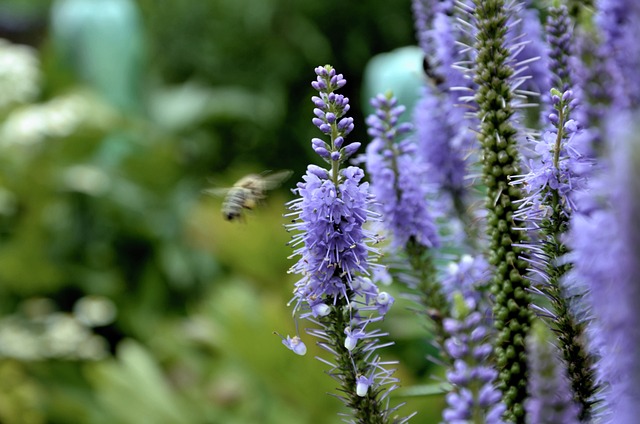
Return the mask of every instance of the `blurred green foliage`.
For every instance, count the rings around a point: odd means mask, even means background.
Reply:
[[[215,87],[216,91],[211,93],[211,104],[218,102],[220,114],[212,115],[188,135],[210,146],[211,150],[199,158],[204,169],[220,170],[230,165],[241,166],[255,162],[258,157],[267,168],[284,168],[302,171],[306,163],[317,160],[308,147],[308,140],[315,134],[310,122],[310,81],[315,78],[314,67],[330,63],[348,78],[345,95],[358,100],[364,66],[375,54],[414,43],[409,0],[344,2],[338,1],[312,2],[301,0],[222,0],[202,2],[187,2],[180,0],[163,0],[161,8],[154,0],[139,0],[146,21],[150,50],[149,54],[154,74],[170,84],[191,81]],[[352,112],[357,122],[363,122],[359,102],[353,102]],[[353,138],[366,139],[365,125],[358,125]]]
[[[63,0],[34,2],[9,0],[0,9],[0,36],[34,43],[13,62],[25,63],[16,80],[0,79],[2,97],[16,96],[0,110],[0,358],[0,423],[331,423],[339,421],[340,402],[324,393],[335,389],[322,364],[311,357],[320,353],[314,345],[303,359],[286,350],[272,332],[293,333],[294,325],[287,305],[295,277],[288,275],[289,234],[282,228],[284,205],[307,163],[317,160],[308,145],[312,135],[309,83],[315,66],[330,62],[349,79],[347,96],[359,100],[364,66],[373,55],[414,43],[409,0],[386,2],[367,1],[225,0],[194,2],[178,0]],[[220,213],[221,199],[200,195],[210,183],[224,188],[244,174],[269,169],[293,169],[296,175],[241,224],[224,222]],[[385,324],[398,343],[387,354],[401,361],[399,375],[406,386],[432,381],[423,326],[401,301]],[[438,422],[441,397],[411,397],[403,413],[419,410],[422,422]],[[94,305],[114,305],[114,319],[98,319],[108,313]],[[358,100],[353,102],[356,122],[363,122]],[[353,138],[366,139],[364,125],[359,124]],[[81,314],[80,304],[94,308]]]

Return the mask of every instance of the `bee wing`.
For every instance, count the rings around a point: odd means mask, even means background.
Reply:
[[[207,188],[209,189],[204,189],[203,188],[202,193],[210,195],[216,197],[225,197],[228,193],[230,189],[231,188]]]
[[[293,172],[290,170],[281,170],[271,173],[265,173],[262,177],[262,181],[264,185],[264,190],[270,190],[278,187],[291,176]]]

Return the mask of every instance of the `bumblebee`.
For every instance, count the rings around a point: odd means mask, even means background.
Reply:
[[[205,193],[218,196],[224,196],[224,200],[222,206],[222,215],[226,220],[231,221],[242,219],[245,209],[252,210],[266,197],[266,192],[277,187],[284,181],[289,178],[292,173],[289,169],[273,172],[267,171],[260,174],[250,174],[243,177],[239,180],[230,188],[214,189],[210,189],[204,190]]]
[[[435,84],[433,85],[439,86],[445,82],[444,77],[438,74],[436,70],[434,65],[429,58],[425,56],[423,59],[423,69],[426,76]]]

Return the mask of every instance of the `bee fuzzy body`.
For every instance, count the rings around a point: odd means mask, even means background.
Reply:
[[[232,187],[225,198],[222,205],[222,212],[223,216],[226,220],[231,221],[241,218],[243,215],[243,209],[253,209],[257,204],[261,197],[262,196],[256,197],[255,192],[250,189],[243,187]]]
[[[244,210],[253,210],[266,196],[266,191],[276,188],[278,186],[291,175],[291,171],[286,170],[273,173],[266,172],[261,174],[250,174],[238,180],[231,188],[223,190],[226,194],[222,206],[222,215],[226,220],[231,221],[242,219]],[[211,189],[213,190],[205,190],[206,193],[213,194],[220,194],[220,190]]]

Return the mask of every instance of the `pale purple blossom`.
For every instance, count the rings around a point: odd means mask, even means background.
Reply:
[[[571,276],[574,282],[580,282],[587,287],[586,302],[593,320],[590,324],[590,342],[600,357],[597,370],[600,381],[606,385],[604,411],[609,412],[603,421],[618,424],[634,424],[640,414],[640,408],[638,388],[640,384],[640,363],[637,353],[640,349],[640,314],[637,309],[640,302],[640,229],[637,222],[640,215],[640,140],[638,136],[637,114],[623,113],[610,122],[606,135],[609,157],[602,165],[601,170],[592,177],[588,189],[578,201],[585,206],[582,213],[574,215],[568,240],[573,252],[571,256],[575,266]]]
[[[633,0],[599,0],[596,15],[596,21],[602,34],[604,58],[610,65],[609,70],[613,87],[613,101],[612,106],[617,109],[631,108],[640,106],[640,80],[636,74],[640,68],[640,44],[638,40],[640,36],[640,2]]]
[[[501,401],[501,392],[494,386],[498,375],[490,359],[493,349],[490,342],[492,332],[490,328],[486,312],[474,299],[466,299],[458,292],[454,297],[453,317],[443,319],[444,330],[449,335],[444,344],[444,349],[453,362],[446,375],[453,388],[445,397],[447,406],[443,412],[443,420],[445,424],[460,424],[473,422],[482,416],[482,422],[487,424],[502,423],[501,416],[505,409]]]
[[[465,184],[464,177],[467,171],[465,159],[471,149],[467,128],[462,117],[462,111],[451,104],[449,98],[438,95],[433,89],[426,87],[422,98],[416,105],[413,118],[416,134],[417,154],[421,161],[428,165],[429,173],[428,178],[437,188],[454,197],[461,197],[465,190]]]
[[[393,236],[392,242],[395,247],[404,247],[411,238],[425,247],[435,247],[440,245],[434,220],[427,208],[427,197],[428,193],[424,180],[424,165],[417,161],[414,142],[409,138],[400,138],[412,130],[409,124],[398,124],[398,120],[404,109],[394,97],[379,95],[370,101],[376,112],[367,118],[368,132],[373,138],[367,147],[366,162],[372,181],[371,189],[380,205],[384,224]]]
[[[583,151],[583,145],[576,146],[574,141],[581,135],[581,128],[569,115],[571,108],[573,95],[570,89],[552,97],[552,102],[557,111],[549,115],[549,120],[552,124],[551,129],[545,131],[538,140],[532,140],[532,146],[533,152],[523,165],[528,172],[514,177],[511,184],[520,185],[527,196],[523,198],[516,216],[519,219],[535,226],[543,219],[551,215],[551,198],[557,195],[561,196],[560,203],[564,216],[567,217],[578,208],[572,195],[585,187],[592,160]],[[558,112],[563,116],[560,130],[556,127],[559,122]]]
[[[314,69],[318,78],[311,84],[319,93],[311,98],[314,106],[312,122],[325,137],[312,139],[311,147],[329,166],[325,168],[315,165],[309,165],[306,173],[293,191],[299,197],[288,204],[293,222],[286,227],[295,233],[291,242],[298,260],[289,271],[301,276],[294,289],[295,316],[313,322],[317,327],[307,329],[307,333],[319,338],[318,345],[335,357],[335,364],[322,360],[333,368],[328,373],[342,383],[343,400],[363,422],[370,422],[370,413],[378,417],[392,413],[396,410],[382,404],[381,399],[394,387],[397,380],[381,361],[374,351],[391,343],[381,344],[379,339],[387,334],[368,327],[382,319],[394,302],[393,296],[380,290],[369,277],[375,267],[373,260],[378,252],[370,245],[378,240],[364,226],[366,222],[378,219],[378,214],[373,211],[373,198],[364,179],[364,171],[356,166],[342,166],[359,149],[360,143],[347,141],[346,137],[354,128],[353,119],[345,115],[349,110],[349,99],[335,92],[346,84],[344,77],[328,65]],[[282,340],[284,344],[295,352],[301,342],[298,336]],[[386,391],[379,388],[390,384]]]

